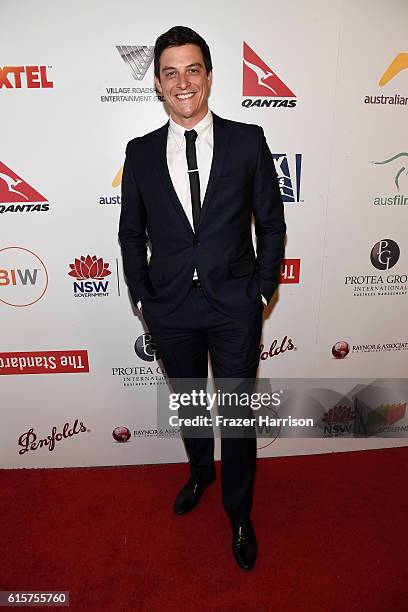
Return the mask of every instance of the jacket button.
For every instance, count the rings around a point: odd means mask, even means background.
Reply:
[[[195,246],[199,246],[200,244],[199,240],[195,239],[193,241],[193,245]]]

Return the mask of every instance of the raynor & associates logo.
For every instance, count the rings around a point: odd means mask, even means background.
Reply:
[[[164,98],[157,93],[153,83],[153,75],[149,69],[152,64],[154,56],[154,47],[143,45],[117,45],[116,48],[128,70],[129,78],[129,82],[125,85],[105,87],[105,94],[100,96],[100,101],[104,103],[143,102],[152,102],[163,101]],[[144,80],[147,82],[143,85],[131,86],[131,76],[135,80],[140,82]],[[147,85],[151,82],[151,86]]]
[[[243,95],[245,99],[242,102],[242,106],[246,108],[251,108],[255,107],[262,108],[291,108],[296,106],[297,101],[296,96],[293,92],[277,75],[255,52],[245,41],[243,47]]]
[[[0,214],[18,212],[18,213],[35,212],[45,212],[49,210],[49,204],[45,197],[43,196],[24,180],[2,162],[0,162]]]
[[[127,426],[121,426],[115,428],[112,432],[112,436],[115,442],[123,444],[123,443],[132,442],[132,439],[149,438],[169,438],[180,437],[179,429],[174,427],[162,428],[149,428],[149,427],[138,429],[134,429],[131,431]]]
[[[373,204],[377,206],[401,206],[408,205],[408,196],[406,196],[401,193],[402,189],[408,185],[408,152],[400,152],[384,160],[370,162],[377,166],[384,166],[391,178],[392,177],[397,193],[378,196],[374,197]]]
[[[370,260],[373,267],[383,273],[379,274],[356,273],[346,276],[344,284],[352,290],[354,297],[366,297],[403,296],[407,294],[408,273],[394,272],[389,272],[398,262],[400,255],[400,249],[398,244],[394,240],[387,238],[379,241],[371,248],[370,255]]]
[[[0,302],[12,307],[24,307],[33,305],[41,299],[46,293],[48,286],[48,273],[45,265],[40,257],[32,251],[23,247],[11,246],[0,249]]]
[[[370,343],[350,344],[345,341],[339,341],[334,344],[331,350],[332,356],[336,359],[344,359],[352,356],[370,353],[396,352],[407,351],[408,349],[408,341],[382,342]]]

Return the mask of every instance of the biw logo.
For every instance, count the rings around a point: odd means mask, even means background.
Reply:
[[[0,249],[0,301],[10,306],[20,307],[29,306],[39,301],[44,295],[48,286],[48,274],[45,265],[38,255],[26,248],[13,246]]]

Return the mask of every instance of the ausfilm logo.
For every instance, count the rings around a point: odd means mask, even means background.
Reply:
[[[55,450],[57,443],[75,436],[81,433],[89,432],[83,422],[76,419],[72,426],[67,421],[60,432],[56,426],[52,427],[51,433],[40,439],[32,427],[27,431],[20,435],[17,441],[19,448],[19,455],[23,455],[30,451],[34,451],[39,449],[46,448],[51,452]]]
[[[281,265],[279,283],[282,284],[299,284],[300,280],[300,259],[284,259]]]
[[[104,261],[102,257],[92,256],[88,255],[75,258],[74,263],[69,264],[70,272],[69,270],[68,275],[76,280],[72,284],[74,297],[105,297],[109,296],[109,277],[112,273],[109,268],[110,264]],[[116,271],[118,295],[120,295],[118,268],[118,263],[116,259]]]
[[[27,66],[6,66],[0,67],[0,89],[47,89],[55,87],[53,83],[50,79],[47,72],[51,67],[36,65],[31,65]]]
[[[81,373],[89,373],[89,365],[88,354],[86,350],[69,350],[65,351],[41,351],[19,352],[4,352],[0,353],[0,375],[52,374]]]
[[[346,276],[344,283],[353,293],[353,297],[378,297],[403,296],[407,295],[408,284],[408,273],[396,271],[388,272],[397,265],[400,255],[400,249],[398,244],[392,239],[386,238],[375,243],[370,252],[370,261],[373,267],[383,273],[379,274],[358,273]]]
[[[379,195],[374,198],[373,204],[376,206],[391,206],[395,207],[408,205],[408,197],[403,194],[402,190],[408,186],[408,152],[401,151],[385,159],[371,162],[374,166],[381,166],[381,170],[389,175],[390,178],[389,183],[391,187],[391,179],[394,186],[394,194],[383,195]]]
[[[408,351],[408,341],[401,340],[392,342],[373,343],[351,344],[350,346],[349,342],[343,340],[335,343],[332,347],[331,352],[333,357],[338,360],[348,358],[346,357],[357,355],[371,353],[398,352]]]
[[[302,164],[302,154],[297,153],[291,156],[285,153],[272,153],[276,172],[283,202],[284,204],[299,203],[304,201],[301,197],[301,186]]]
[[[243,97],[242,106],[246,108],[292,108],[296,106],[297,101],[296,96],[293,92],[263,60],[255,52],[245,41],[243,44]]]
[[[0,302],[9,306],[18,307],[24,307],[33,305],[40,300],[46,292],[48,285],[48,273],[45,265],[40,257],[32,251],[22,247],[14,246],[10,246],[0,249]]]
[[[99,201],[100,205],[121,205],[121,196],[118,192],[116,195],[100,196]],[[112,188],[116,189],[120,189],[122,180],[123,170],[123,164],[116,173],[113,179],[111,184]]]
[[[44,212],[49,210],[49,204],[45,197],[37,191],[22,178],[0,161],[0,214],[16,212]]]
[[[130,83],[132,78],[140,82],[145,80],[149,83],[153,84],[153,73],[149,70],[153,62],[154,54],[154,46],[138,45],[134,46],[130,45],[117,45],[116,48],[123,62],[122,66],[126,66]],[[104,103],[143,102],[161,102],[165,99],[158,94],[154,86],[150,86],[143,84],[136,86],[131,86],[128,81],[125,85],[105,87],[105,94],[100,96],[100,101]]]
[[[380,78],[378,84],[381,89],[384,88],[384,94],[378,95],[366,95],[363,100],[365,104],[396,105],[407,108],[408,103],[408,97],[392,91],[392,87],[398,87],[402,91],[406,90],[408,79],[407,73],[400,74],[408,68],[408,53],[402,52],[396,55],[389,64]]]

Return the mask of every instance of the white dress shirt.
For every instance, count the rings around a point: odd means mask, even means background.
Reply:
[[[186,143],[185,134],[186,128],[176,123],[170,115],[166,150],[168,167],[170,175],[174,188],[191,226],[194,230],[192,211],[190,186],[186,154]],[[197,132],[197,138],[195,142],[200,185],[200,200],[202,206],[207,188],[212,161],[213,153],[213,119],[211,111],[209,109],[204,118],[192,128]],[[194,270],[193,278],[198,279],[197,271]],[[262,299],[265,305],[266,300],[262,295]],[[140,301],[137,306],[140,308]]]

